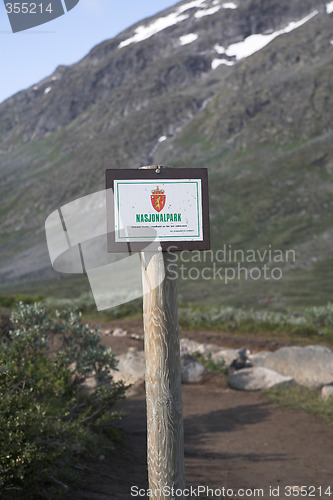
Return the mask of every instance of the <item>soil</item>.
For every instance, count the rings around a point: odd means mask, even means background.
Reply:
[[[225,488],[224,495],[212,495],[192,496],[188,498],[273,498],[284,499],[298,497],[329,499],[333,492],[333,427],[314,417],[301,412],[289,412],[269,402],[262,392],[245,392],[230,390],[225,381],[216,375],[211,375],[201,384],[182,384],[185,439],[185,466],[187,487],[203,485],[214,490]],[[133,388],[128,397],[118,406],[128,414],[119,423],[124,441],[123,445],[117,445],[115,450],[102,450],[100,460],[84,467],[84,485],[72,494],[73,500],[110,500],[140,498],[150,498],[146,496],[131,496],[131,485],[147,490],[145,394],[143,383]],[[229,333],[196,331],[192,332],[183,331],[180,335],[200,342],[211,343],[227,347],[246,347],[253,351],[275,349],[286,344],[253,338],[245,339]],[[130,334],[143,335],[142,322],[138,320],[110,322],[101,326],[105,331],[119,327],[128,331],[127,337],[115,337],[111,334],[103,336],[103,343],[112,347],[116,355],[127,351],[129,347],[143,348],[143,341],[131,338]]]

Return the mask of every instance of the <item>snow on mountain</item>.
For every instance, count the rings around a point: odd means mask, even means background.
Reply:
[[[198,39],[198,35],[193,33],[191,33],[180,37],[179,40],[179,41],[181,45],[186,45],[193,42]]]
[[[310,14],[304,18],[299,21],[295,22],[290,22],[285,28],[270,34],[255,34],[251,35],[243,40],[243,41],[232,44],[225,50],[225,54],[230,57],[234,57],[238,60],[245,58],[251,55],[260,50],[278,36],[288,33],[301,26],[318,14],[317,9]]]

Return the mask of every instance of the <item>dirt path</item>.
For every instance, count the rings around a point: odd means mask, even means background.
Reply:
[[[185,430],[185,464],[187,485],[197,486],[202,485],[215,489],[230,489],[228,497],[242,499],[240,488],[248,490],[246,498],[292,498],[296,496],[312,498],[331,498],[323,493],[330,485],[333,498],[333,427],[303,413],[287,412],[268,402],[261,393],[232,391],[220,377],[211,375],[202,385],[183,385],[184,426]],[[129,414],[119,423],[123,433],[125,446],[121,448],[111,457],[92,465],[91,470],[87,471],[85,490],[77,491],[73,499],[106,500],[131,499],[131,485],[147,489],[146,452],[146,431],[144,386],[142,383],[121,406]],[[128,347],[141,345],[140,341],[127,338],[107,336],[104,343],[112,346],[117,353],[126,351]],[[204,332],[192,332],[191,338],[201,341],[232,345],[218,333],[210,333],[202,338]],[[131,332],[139,333],[140,327],[136,322],[122,323],[118,321],[116,325],[127,329]],[[289,490],[286,486],[313,486],[306,491]],[[276,496],[270,495],[270,487],[275,488]],[[257,345],[257,350],[263,349],[263,345]],[[234,337],[233,346],[239,342]]]

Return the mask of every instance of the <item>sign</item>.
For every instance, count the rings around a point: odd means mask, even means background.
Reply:
[[[156,250],[192,250],[196,249],[200,250],[209,249],[208,179],[207,169],[191,169],[187,168],[175,169],[157,167],[155,169],[121,170],[106,170],[108,238],[108,252],[130,251],[140,251],[152,243],[156,243]]]

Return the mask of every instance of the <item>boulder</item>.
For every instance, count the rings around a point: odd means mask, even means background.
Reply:
[[[315,346],[297,347],[299,346],[288,347],[284,347],[274,352],[268,353],[260,353],[250,358],[253,366],[259,367],[259,366],[271,369],[283,375],[291,377],[300,385],[308,387],[319,387],[333,383],[333,351],[327,347],[316,345]]]
[[[333,402],[333,385],[325,385],[327,386],[323,386],[321,390],[321,397],[325,400],[332,400]]]
[[[144,351],[140,350],[130,350],[126,353],[117,356],[118,364],[118,371],[113,372],[114,379],[115,381],[122,380],[128,384],[133,384],[144,380],[145,372],[145,356]]]
[[[198,352],[201,354],[207,354],[220,350],[220,347],[213,344],[203,344],[187,338],[181,338],[180,341],[180,347],[181,353],[186,354],[193,354],[194,352]]]
[[[112,333],[113,336],[122,337],[127,335],[127,331],[120,328],[116,328]]]
[[[228,379],[228,384],[232,389],[243,390],[249,390],[247,391],[256,390],[269,389],[277,386],[286,385],[292,385],[296,382],[290,377],[284,376],[272,370],[262,367],[253,367],[251,368],[246,368],[229,374]]]
[[[245,368],[251,367],[252,365],[248,357],[249,352],[245,349],[241,349],[237,350],[235,349],[223,349],[212,354],[212,360],[216,362],[219,361],[224,361],[226,367],[231,368],[237,370]]]
[[[131,348],[128,352],[117,356],[118,364],[118,370],[113,372],[114,379],[115,381],[122,380],[127,384],[134,384],[143,381],[145,376],[145,355],[144,351]],[[203,365],[195,360],[193,357],[187,354],[183,354],[181,357],[181,377],[182,383],[199,383],[203,381],[204,376],[207,372]]]
[[[233,362],[233,361],[237,359],[239,355],[238,350],[234,349],[222,349],[212,354],[212,360],[216,362],[220,361],[224,361],[224,362],[226,366],[230,366]]]
[[[202,383],[207,372],[207,371],[203,365],[195,360],[191,355],[187,354],[183,354],[181,357],[181,379],[182,383]]]

